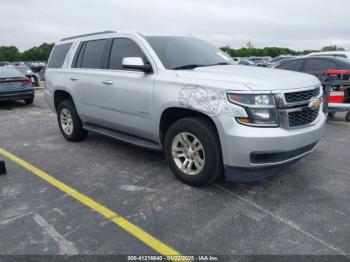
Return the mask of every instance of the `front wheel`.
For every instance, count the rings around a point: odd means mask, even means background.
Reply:
[[[87,131],[83,129],[81,120],[80,119],[75,108],[73,101],[70,98],[69,100],[65,100],[59,104],[58,109],[57,115],[58,119],[58,124],[60,128],[62,134],[67,140],[72,141],[80,141],[84,139],[87,135]]]
[[[223,163],[220,142],[215,127],[207,120],[203,118],[185,118],[174,123],[168,130],[165,137],[164,146],[165,156],[170,168],[171,168],[177,178],[183,182],[195,186],[201,186],[210,184],[219,178],[223,173]]]

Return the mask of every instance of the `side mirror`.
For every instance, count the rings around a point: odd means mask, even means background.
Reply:
[[[140,57],[124,57],[122,61],[122,67],[124,68],[138,70],[142,71],[146,73],[150,73],[153,72],[152,68],[150,64],[146,64],[144,63],[142,58]]]

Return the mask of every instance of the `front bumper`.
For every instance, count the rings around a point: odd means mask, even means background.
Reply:
[[[232,181],[256,181],[273,174],[282,166],[299,159],[314,150],[322,135],[326,118],[325,114],[321,113],[313,125],[295,129],[271,128],[260,128],[241,125],[231,116],[218,116],[213,119],[217,127],[221,143],[226,179]]]
[[[2,91],[0,93],[0,101],[6,101],[17,100],[30,99],[35,97],[34,89],[22,89],[24,90],[20,90]]]

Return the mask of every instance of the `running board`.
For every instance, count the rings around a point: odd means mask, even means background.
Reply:
[[[137,146],[148,149],[157,151],[161,151],[161,149],[159,145],[153,142],[134,136],[124,133],[108,129],[94,125],[90,124],[84,124],[83,128],[89,131],[95,132],[115,139],[131,144]]]

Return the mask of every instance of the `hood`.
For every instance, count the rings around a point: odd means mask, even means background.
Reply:
[[[198,79],[202,83],[207,81],[211,83],[213,82],[226,82],[226,88],[232,84],[232,89],[234,89],[234,84],[239,85],[243,85],[254,91],[267,91],[284,90],[301,88],[314,86],[320,84],[319,80],[315,77],[311,75],[291,71],[267,68],[235,65],[224,65],[222,66],[217,66],[199,67],[192,70],[180,70],[176,71],[180,78],[185,78]]]

